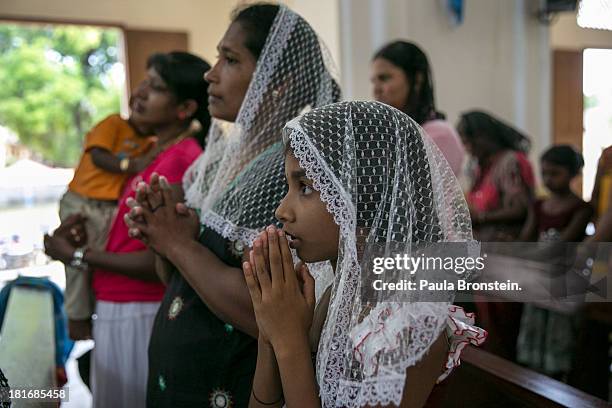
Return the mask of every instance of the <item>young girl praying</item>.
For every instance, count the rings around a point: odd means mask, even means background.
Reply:
[[[473,326],[474,317],[451,305],[453,294],[448,292],[434,302],[424,294],[403,295],[371,289],[373,257],[410,254],[417,246],[449,241],[466,243],[473,240],[468,208],[452,171],[440,152],[415,122],[399,110],[378,102],[343,102],[315,109],[289,122],[284,129],[285,169],[288,191],[275,213],[283,227],[281,231],[270,225],[254,242],[248,261],[243,266],[259,329],[257,366],[249,406],[328,407],[396,406],[417,407],[424,405],[435,383],[447,376],[458,363],[461,350],[469,343],[477,345],[484,341],[487,332]],[[315,281],[305,264],[329,261],[334,271],[334,281],[315,305]],[[386,270],[385,279],[392,282],[406,277],[405,271]],[[292,248],[301,261],[294,267]]]

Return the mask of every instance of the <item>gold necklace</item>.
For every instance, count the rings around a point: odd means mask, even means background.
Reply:
[[[158,149],[160,153],[177,144],[189,136],[191,136],[191,132],[189,128],[180,133],[177,137],[168,141],[163,145],[160,145]]]

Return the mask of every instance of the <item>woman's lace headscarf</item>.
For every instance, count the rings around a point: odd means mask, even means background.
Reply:
[[[183,178],[186,201],[189,206],[200,210],[200,219],[202,224],[213,229],[225,238],[236,242],[236,248],[250,245],[260,230],[267,225],[277,222],[274,217],[275,210],[286,191],[284,172],[283,150],[281,140],[282,128],[289,120],[310,109],[335,102],[340,99],[340,92],[333,63],[327,49],[307,22],[302,17],[281,5],[269,33],[235,123],[231,124],[217,120],[212,123],[204,153],[192,165]]]
[[[415,122],[399,110],[378,102],[341,102],[313,110],[289,122],[284,131],[284,143],[288,144],[340,229],[339,252],[327,317],[322,333],[317,356],[317,378],[324,407],[359,407],[365,405],[400,403],[405,380],[406,368],[416,364],[442,332],[447,321],[448,309],[454,295],[452,290],[436,294],[439,302],[429,301],[428,293],[416,293],[412,296],[401,296],[385,291],[368,290],[367,283],[372,276],[373,257],[393,257],[398,254],[411,254],[418,246],[445,241],[471,243],[472,235],[468,208],[455,176],[436,146]],[[390,282],[408,278],[406,271],[388,270],[383,277]]]

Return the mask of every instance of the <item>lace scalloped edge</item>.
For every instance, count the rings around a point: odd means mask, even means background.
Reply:
[[[289,132],[289,141],[294,155],[305,172],[308,178],[313,181],[313,187],[320,192],[321,199],[326,205],[327,210],[332,214],[335,222],[341,228],[342,236],[349,236],[354,232],[356,215],[347,204],[350,200],[346,197],[346,193],[339,181],[326,175],[333,174],[331,170],[326,168],[327,166],[317,150],[305,136],[303,131],[299,123],[291,122],[291,132]]]
[[[251,81],[249,88],[245,97],[245,101],[251,101],[248,105],[244,106],[239,113],[239,119],[236,121],[244,126],[249,126],[254,118],[255,110],[253,107],[259,106],[264,92],[263,90],[267,88],[271,78],[271,74],[278,63],[284,50],[290,34],[294,25],[296,24],[298,15],[282,5],[272,26],[277,30],[269,35],[261,55],[265,55],[268,57],[261,64],[257,64],[256,70],[253,75],[253,78],[259,78],[260,71],[264,74],[260,81]],[[250,95],[255,95],[251,100]]]
[[[233,242],[238,241],[250,247],[260,231],[248,228],[238,226],[210,210],[208,210],[201,215],[200,220],[201,224],[212,229],[224,238]]]

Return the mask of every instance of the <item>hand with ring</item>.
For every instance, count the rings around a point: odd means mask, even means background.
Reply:
[[[194,210],[187,208],[185,204],[178,201],[172,188],[165,177],[161,176],[152,180],[151,186],[139,185],[135,200],[130,200],[127,204],[132,209],[125,215],[124,220],[129,229],[128,234],[133,238],[139,239],[161,256],[167,257],[168,251],[174,246],[196,238],[199,232],[199,220]]]

